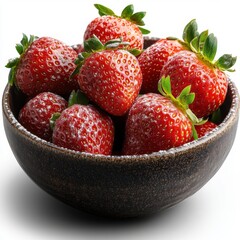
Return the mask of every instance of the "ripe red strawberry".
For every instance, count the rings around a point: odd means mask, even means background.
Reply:
[[[141,89],[141,93],[150,93],[150,92],[154,93],[158,92],[158,82],[160,78],[160,74],[162,69],[164,65],[167,61],[169,57],[176,53],[185,49],[187,49],[180,42],[176,40],[166,39],[161,39],[146,49],[138,58],[139,63],[142,71],[143,76],[143,80]]]
[[[208,31],[205,31],[200,34],[196,33],[196,37],[192,38],[192,30],[190,34],[186,33],[185,37],[185,41],[189,46],[193,52],[187,51],[182,51],[172,56],[164,66],[161,72],[161,76],[170,76],[172,83],[172,91],[174,96],[178,95],[184,87],[191,85],[193,91],[196,95],[194,103],[190,105],[191,110],[199,117],[206,117],[219,108],[225,99],[228,85],[227,76],[223,71],[225,70],[232,71],[230,68],[236,63],[236,57],[226,54],[221,57],[215,62],[214,59],[217,49],[217,38],[212,34],[208,35]],[[195,22],[191,22],[189,27]]]
[[[52,140],[51,139],[52,131],[50,127],[50,119],[54,113],[58,112],[62,112],[67,106],[67,101],[58,95],[54,94],[50,92],[43,92],[28,101],[23,107],[20,111],[18,119],[21,124],[29,131],[39,137],[48,141]]]
[[[85,41],[95,35],[99,38],[102,43],[104,44],[110,40],[118,38],[122,38],[124,42],[129,42],[129,49],[136,49],[143,50],[143,34],[149,33],[149,31],[140,27],[144,25],[143,19],[146,13],[144,12],[140,12],[134,13],[133,5],[128,6],[122,11],[121,16],[117,16],[112,10],[104,6],[99,4],[94,5],[99,11],[100,17],[98,17],[91,22],[90,22],[85,31],[84,36],[84,41]]]
[[[210,121],[205,122],[204,124],[200,125],[196,125],[195,128],[197,132],[198,136],[198,138],[205,136],[205,135],[217,127],[217,124],[214,123]]]
[[[9,79],[10,84],[15,83],[22,91],[24,93],[29,96],[33,96],[41,92],[50,91],[59,94],[69,94],[74,89],[78,87],[76,79],[70,79],[71,74],[75,68],[74,60],[77,58],[77,54],[74,49],[55,39],[47,37],[36,38],[32,35],[29,40],[25,34],[24,34],[20,44],[15,45],[20,57],[9,61],[6,67],[11,68]]]
[[[53,130],[53,138],[52,136],[53,143],[61,147],[67,148],[78,151],[91,153],[98,154],[111,155],[114,139],[114,128],[113,123],[110,117],[95,107],[91,105],[86,106],[78,104],[74,104],[68,108],[63,111],[60,116],[55,122]]]
[[[172,83],[172,91],[174,96],[178,95],[181,89],[188,85],[192,85],[192,90],[196,95],[194,103],[190,105],[191,110],[199,117],[206,117],[219,108],[224,101],[226,96],[228,83],[226,74],[219,69],[215,67],[210,65],[201,59],[199,56],[192,52],[188,51],[183,51],[174,55],[167,63],[163,68],[161,76],[170,76]]]
[[[124,115],[129,109],[138,95],[142,82],[142,73],[137,58],[126,50],[116,49],[110,49],[113,47],[118,47],[121,42],[119,39],[109,42],[104,45],[95,37],[85,42],[84,47],[86,51],[89,50],[89,53],[85,52],[79,55],[79,58],[77,62],[78,66],[74,74],[80,69],[77,77],[80,88],[87,96],[91,100],[93,101],[104,110],[113,115],[120,116]],[[89,49],[89,47],[94,47],[95,49]]]
[[[167,78],[162,78],[158,88],[164,96],[154,93],[147,93],[138,98],[130,109],[126,124],[125,142],[124,143],[123,152],[125,155],[146,154],[159,151],[160,150],[165,150],[182,145],[185,143],[189,142],[193,135],[193,133],[196,139],[194,125],[197,119],[195,117],[188,108],[188,104],[194,100],[194,94],[190,93],[190,86],[186,87],[176,100],[172,95],[171,90],[170,80],[168,76]]]

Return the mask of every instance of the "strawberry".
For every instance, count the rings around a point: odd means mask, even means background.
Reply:
[[[29,131],[39,137],[48,141],[51,141],[52,130],[51,130],[49,121],[53,114],[57,112],[62,112],[67,106],[67,101],[58,95],[50,92],[43,92],[28,101],[23,107],[20,111],[18,119],[21,124]]]
[[[204,124],[200,125],[196,125],[195,128],[197,132],[198,136],[198,138],[205,136],[205,135],[217,127],[217,124],[214,123],[210,121],[205,122]]]
[[[83,105],[75,103],[66,109],[60,114],[54,116],[53,119],[55,121],[53,129],[53,135],[52,137],[53,143],[61,147],[67,148],[78,151],[83,152],[98,154],[111,155],[114,139],[114,128],[113,123],[110,117],[105,113],[98,109],[92,105]]]
[[[167,61],[169,57],[178,52],[182,50],[187,49],[180,42],[176,40],[166,39],[161,39],[146,49],[138,58],[139,63],[142,71],[143,76],[143,80],[141,89],[141,93],[149,93],[151,92],[156,93],[158,90],[158,82],[160,78],[160,74],[162,69],[164,65]]]
[[[129,109],[138,95],[142,81],[142,73],[137,58],[129,52],[122,49],[118,49],[119,45],[123,44],[120,39],[112,40],[103,45],[96,36],[95,36],[84,43],[84,48],[86,52],[79,54],[78,59],[75,63],[77,64],[76,72],[74,71],[73,75],[77,74],[77,77],[80,88],[87,96],[91,100],[103,109],[112,115],[121,116],[125,114]]]
[[[122,11],[121,16],[117,16],[112,10],[104,6],[99,4],[93,5],[98,9],[100,17],[95,18],[94,20],[89,23],[85,31],[84,36],[84,41],[90,38],[94,35],[98,37],[103,44],[104,44],[110,40],[115,39],[122,37],[123,41],[129,42],[129,49],[133,49],[135,48],[139,50],[143,50],[143,34],[149,33],[149,31],[140,27],[144,25],[143,19],[146,13],[144,12],[140,12],[134,13],[134,9],[133,5],[129,5]]]
[[[198,119],[193,115],[188,106],[194,99],[194,94],[190,92],[190,86],[184,88],[180,95],[176,98],[172,97],[170,79],[168,76],[167,78],[162,78],[159,84],[159,90],[162,95],[155,93],[148,93],[143,95],[138,98],[130,109],[126,124],[125,141],[124,140],[123,154],[127,155],[142,154],[147,154],[161,150],[166,150],[171,148],[180,146],[190,141],[192,137],[197,138],[196,132],[193,124],[199,124],[205,122],[200,119]]]
[[[22,92],[29,96],[33,96],[41,92],[50,91],[59,94],[69,94],[72,90],[77,88],[78,86],[76,79],[71,79],[69,78],[72,72],[75,68],[74,60],[77,58],[77,54],[74,49],[55,39],[48,37],[37,38],[31,35],[29,40],[24,33],[20,44],[16,44],[16,48],[21,57],[10,60],[6,67],[11,68],[9,75],[9,83],[11,84],[15,83]]]
[[[184,87],[191,85],[192,91],[196,94],[195,101],[190,106],[191,110],[199,117],[206,117],[219,108],[224,101],[226,96],[228,84],[227,76],[224,72],[225,70],[232,71],[231,67],[235,64],[236,58],[229,54],[225,54],[216,61],[214,61],[217,49],[217,38],[212,34],[208,34],[208,31],[205,31],[200,34],[198,34],[194,26],[196,26],[196,22],[194,20],[189,23],[183,37],[186,42],[191,50],[192,51],[182,51],[175,54],[170,58],[164,66],[159,77],[170,76],[172,83],[172,91],[174,96],[178,95]]]

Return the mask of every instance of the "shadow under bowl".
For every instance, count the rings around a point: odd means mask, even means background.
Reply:
[[[107,156],[82,153],[62,148],[39,138],[27,131],[17,120],[17,115],[25,100],[24,96],[19,93],[15,87],[6,86],[2,99],[3,119],[6,135],[11,148],[19,164],[33,181],[47,192],[64,202],[77,208],[94,214],[121,218],[141,216],[151,214],[174,205],[192,195],[208,182],[222,165],[232,147],[237,130],[239,111],[239,98],[237,89],[234,83],[230,79],[226,99],[222,107],[223,119],[220,125],[214,130],[202,138],[179,147],[146,155],[132,156]]]

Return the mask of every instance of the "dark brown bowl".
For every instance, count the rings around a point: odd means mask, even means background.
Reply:
[[[47,192],[66,203],[85,211],[100,215],[116,217],[132,217],[155,213],[178,203],[193,194],[209,181],[223,164],[234,142],[238,123],[239,109],[239,98],[237,88],[230,79],[227,96],[222,108],[224,114],[222,123],[213,131],[204,137],[180,147],[147,155],[131,156],[107,156],[82,153],[58,147],[35,136],[21,126],[16,117],[25,100],[23,96],[13,87],[7,85],[4,91],[2,100],[3,108],[3,118],[6,135],[13,152],[19,164],[31,179]]]

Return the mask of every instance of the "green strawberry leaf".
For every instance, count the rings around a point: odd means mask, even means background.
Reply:
[[[188,105],[194,102],[195,97],[195,93],[189,93],[184,99],[184,100],[186,104],[187,105]]]
[[[84,42],[84,48],[85,52],[79,53],[77,59],[76,58],[74,62],[76,64],[76,68],[75,69],[72,73],[70,77],[70,78],[74,78],[74,76],[78,74],[86,58],[88,58],[91,54],[105,50],[124,49],[126,49],[124,48],[130,44],[128,42],[124,42],[123,43],[122,38],[114,39],[110,40],[104,44],[103,44],[94,34],[92,38],[90,38]],[[131,51],[132,50],[132,53],[138,55],[142,52],[140,51],[135,50],[137,49],[131,49],[127,51]]]
[[[233,57],[229,54],[225,54],[218,59],[218,60],[214,62],[214,59],[216,55],[217,51],[217,47],[218,43],[216,38],[212,32],[210,35],[207,29],[199,34],[197,30],[198,30],[198,27],[195,18],[188,23],[184,29],[183,34],[182,36],[183,40],[178,40],[181,44],[190,50],[196,53],[206,60],[207,61],[214,67],[218,67],[221,71],[227,71],[232,72],[236,70],[232,69],[231,69],[236,62],[237,58],[238,57]],[[172,39],[176,40],[176,38],[170,38],[172,37],[166,39]]]
[[[112,16],[116,16],[114,12],[109,8],[100,4],[94,4],[94,5],[98,10],[100,16],[108,15]]]
[[[171,86],[170,77],[171,76],[166,76],[168,77],[162,77],[158,83],[158,89],[159,91],[163,96],[172,98]]]
[[[128,50],[130,53],[137,57],[138,56],[144,51],[142,50],[140,50],[135,48],[133,49]]]
[[[21,41],[20,42],[22,46],[24,46],[28,45],[28,39],[27,35],[23,33],[23,37]]]
[[[198,48],[200,52],[203,50],[203,47],[206,40],[208,36],[208,30],[203,31],[199,36],[198,39]]]
[[[123,10],[121,14],[121,18],[128,19],[130,19],[134,12],[134,7],[131,3],[131,5],[126,6]]]
[[[37,37],[31,34],[29,40],[28,37],[23,32],[23,36],[20,42],[21,43],[16,44],[15,48],[20,56],[21,57],[14,58],[9,60],[7,64],[5,66],[6,68],[10,68],[10,70],[8,78],[8,82],[11,86],[12,85],[14,84],[16,79],[15,77],[17,68],[21,58],[26,51],[33,42],[34,41],[38,38]]]
[[[84,93],[79,90],[75,91],[76,90],[73,90],[70,95],[69,98],[68,103],[68,107],[69,107],[75,104],[88,105],[89,101],[89,100]]]
[[[190,93],[191,89],[191,85],[190,85],[186,87],[185,87],[176,99],[183,105],[185,109],[187,109],[189,104],[193,103],[193,102],[195,98],[195,93]]]
[[[205,120],[201,118],[197,118],[197,116],[190,110],[189,105],[189,104],[193,103],[193,102],[195,98],[195,93],[191,93],[191,87],[190,85],[184,88],[181,92],[177,98],[176,98],[172,95],[171,88],[171,81],[169,76],[165,77],[163,77],[159,80],[158,85],[158,89],[161,94],[165,97],[171,100],[174,105],[181,111],[186,115],[191,122],[192,126],[192,132],[194,139],[198,139],[197,133],[195,127],[195,125],[199,125],[203,124],[208,120]]]
[[[71,79],[73,79],[80,71],[82,64],[78,63],[80,64],[77,64],[78,62],[76,58],[75,63],[77,65],[73,72],[71,73],[70,78]]]
[[[222,112],[220,108],[219,108],[211,114],[210,121],[218,125],[219,124],[221,123],[223,117]]]
[[[194,124],[192,124],[192,135],[194,140],[198,140],[198,135]]]
[[[236,63],[237,57],[231,57],[233,56],[229,54],[225,54],[219,58],[216,62],[216,66],[220,68],[220,69],[224,71],[224,70],[231,71],[236,71],[230,68]]]
[[[16,49],[20,56],[24,51],[24,49],[22,44],[16,44]]]
[[[33,36],[35,35],[30,35],[30,37],[28,40],[28,36],[27,38],[26,34],[23,33],[23,37],[20,43],[22,44],[17,44],[16,46],[17,52],[20,47],[19,45],[22,45],[22,53],[19,53],[20,55],[27,50],[27,48],[31,45],[33,41],[37,39],[39,37]]]
[[[129,42],[124,42],[123,43],[122,38],[116,38],[118,39],[113,39],[108,41],[108,42],[104,44],[104,48],[107,49],[115,49],[120,47],[121,45],[124,49],[124,47],[129,45]]]
[[[84,42],[84,50],[87,52],[93,52],[98,51],[104,49],[104,46],[97,36],[94,35],[93,37],[88,39],[88,40]]]
[[[17,65],[19,61],[19,58],[13,58],[12,60],[11,58],[5,66],[7,68],[11,68]]]
[[[191,89],[191,85],[187,86],[183,89],[178,97],[180,98],[185,95],[188,95],[190,93]]]
[[[198,28],[197,23],[195,19],[192,20],[185,26],[182,37],[185,42],[189,44],[190,44],[190,43],[193,39],[199,35],[198,30],[197,32]]]
[[[73,79],[79,72],[85,59],[89,57],[92,54],[88,52],[83,52],[79,54],[78,55],[77,60],[76,58],[74,62],[76,65],[76,67],[72,73],[71,72],[70,79]]]
[[[170,36],[165,39],[169,40],[179,40],[179,39],[175,37]]]
[[[150,32],[150,31],[139,26],[144,26],[145,24],[143,20],[146,14],[146,12],[140,12],[134,13],[134,6],[131,4],[127,6],[122,10],[121,15],[122,16],[117,16],[112,10],[107,7],[100,4],[94,4],[94,6],[98,9],[100,17],[101,16],[108,15],[122,18],[132,22],[138,26],[140,31],[143,33],[141,34],[149,34]]]
[[[15,74],[16,71],[16,67],[12,67],[9,73],[8,78],[8,82],[10,85],[11,87],[15,82],[15,76],[16,72]]]
[[[61,113],[58,112],[53,114],[52,115],[49,121],[50,121],[50,128],[53,130],[54,129],[56,120],[60,117]]]
[[[197,118],[196,116],[189,108],[187,109],[186,110],[186,114],[191,122],[192,126],[192,133],[194,140],[197,140],[198,139],[198,135],[196,129],[195,130],[195,125],[201,125],[207,122],[208,120],[209,119]]]
[[[144,28],[140,27],[138,27],[139,29],[142,33],[143,34],[145,35],[150,33],[150,31]]]
[[[199,51],[198,38],[199,37],[195,37],[190,43],[190,48],[192,51],[197,53]]]
[[[145,24],[142,19],[145,17],[146,13],[147,12],[138,12],[134,14],[130,17],[130,19],[131,21],[136,24],[140,26],[144,26]]]
[[[78,55],[77,59],[75,59],[74,63],[76,64],[76,68],[74,70],[71,74],[70,77],[71,79],[75,77],[79,72],[86,58],[87,58],[92,54],[89,52],[83,52],[79,54]]]
[[[212,62],[214,60],[217,50],[217,39],[212,33],[210,34],[209,34],[205,41],[203,48],[203,55],[208,61]]]

